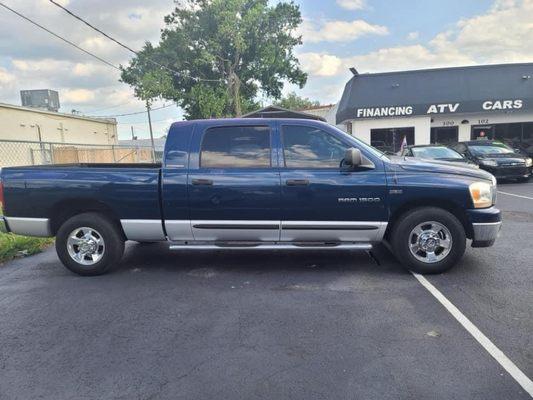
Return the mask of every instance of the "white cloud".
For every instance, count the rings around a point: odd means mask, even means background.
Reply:
[[[298,33],[302,34],[304,43],[331,42],[351,42],[365,35],[386,35],[389,33],[387,27],[379,25],[371,24],[363,20],[345,21],[338,20],[322,22],[318,24],[305,19]]]
[[[440,67],[511,62],[533,62],[533,41],[527,39],[533,36],[533,23],[531,19],[533,12],[533,0],[527,0],[519,2],[499,0],[484,14],[459,21],[456,25],[436,35],[429,42],[382,48],[374,51],[352,56],[340,56],[324,51],[301,53],[299,57],[303,67],[309,74],[308,84],[301,93],[311,98],[320,100],[325,103],[338,101],[345,83],[351,75],[347,68],[354,66],[361,73]]]
[[[409,32],[407,36],[407,39],[410,40],[415,40],[419,38],[419,32],[417,31],[412,31],[414,32]]]
[[[61,96],[64,101],[75,104],[82,104],[92,102],[95,98],[95,92],[91,90],[83,89],[69,89],[62,91]]]
[[[20,104],[19,89],[51,88],[60,92],[61,111],[69,112],[73,108],[88,113],[101,115],[118,114],[144,110],[144,104],[134,97],[132,89],[127,85],[119,82],[120,73],[32,25],[6,10],[0,8],[0,49],[0,102]],[[157,42],[164,23],[162,18],[175,8],[174,0],[112,0],[79,0],[75,1],[59,0],[60,4],[67,6],[93,24],[134,49],[140,49],[146,41]],[[125,64],[131,59],[132,54],[79,22],[46,0],[27,0],[23,1],[11,1],[13,8],[62,36],[116,65]],[[165,113],[176,118],[181,117],[174,106],[153,114],[156,119]],[[143,115],[118,119],[122,122],[146,120]],[[118,126],[122,136],[128,136],[129,126]],[[140,130],[140,136],[148,135],[148,128]],[[164,103],[156,102],[155,107]],[[156,136],[160,133],[156,127]]]
[[[9,85],[5,84],[3,77],[0,86],[0,102],[20,103],[18,90],[33,88],[52,88],[60,91],[60,101],[67,111],[74,106],[79,107],[80,99],[88,109],[101,109],[116,102],[98,94],[112,90],[128,92],[131,103],[136,104],[132,90],[126,85],[119,82],[119,72],[105,65],[3,9],[0,12],[2,19],[0,26],[0,63],[9,74],[15,76],[15,81]],[[174,4],[172,0],[153,0],[149,4],[143,0],[79,0],[72,3],[66,0],[61,0],[60,4],[67,5],[75,12],[106,32],[135,49],[140,49],[146,40],[157,42],[163,25],[163,17],[173,10]],[[13,8],[53,31],[116,65],[127,63],[132,54],[79,22],[46,0],[29,0],[13,3]],[[94,90],[95,94],[91,99],[87,96],[72,95],[70,92],[77,89]],[[67,97],[63,97],[63,92],[68,93]]]
[[[366,1],[364,0],[337,0],[337,4],[341,7],[350,10],[357,10],[362,9],[366,7]]]
[[[383,48],[364,54],[346,57],[340,57],[326,52],[318,53],[306,53],[302,60],[304,69],[309,73],[311,82],[313,77],[338,76],[346,72],[349,67],[354,66],[361,72],[376,72],[463,65],[488,64],[511,62],[533,62],[533,41],[528,39],[533,37],[533,24],[531,17],[533,13],[533,0],[524,0],[520,2],[505,0],[499,0],[484,14],[459,21],[454,27],[438,34],[427,43]],[[408,37],[414,39],[413,31]]]
[[[0,68],[0,85],[4,86],[5,85],[9,85],[15,82],[16,78],[15,75],[11,74],[9,71],[4,68]]]
[[[342,59],[336,56],[328,54],[308,52],[310,53],[302,53],[298,55],[300,61],[303,69],[311,75],[321,77],[337,75],[340,71],[343,63]]]
[[[474,64],[475,63],[469,56],[456,52],[452,49],[448,52],[436,52],[429,48],[422,45],[410,45],[382,49],[359,56],[344,58],[341,62],[346,69],[353,65],[361,72],[378,72],[404,70],[445,66],[457,66]]]

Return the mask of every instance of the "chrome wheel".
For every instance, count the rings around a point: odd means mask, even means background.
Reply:
[[[80,227],[71,232],[69,236],[68,235],[67,246],[68,252],[71,258],[77,263],[88,266],[98,263],[102,258],[105,252],[105,244],[102,236],[99,232],[92,228],[86,227]]]
[[[429,221],[417,225],[411,232],[409,236],[409,249],[412,255],[418,260],[425,263],[435,263],[444,259],[450,252],[452,248],[452,239],[450,231],[441,223],[433,221]]]

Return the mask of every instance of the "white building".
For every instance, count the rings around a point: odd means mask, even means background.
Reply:
[[[533,63],[524,63],[420,70],[369,74],[359,74],[352,68],[354,75],[346,85],[336,113],[335,123],[344,125],[349,133],[380,149],[394,152],[398,151],[404,136],[409,144],[449,143],[476,139],[481,136],[498,139],[533,154]]]
[[[116,119],[108,119],[94,118],[50,111],[40,109],[0,103],[0,140],[32,141],[41,142],[75,143],[86,144],[113,145],[118,143],[117,124]]]

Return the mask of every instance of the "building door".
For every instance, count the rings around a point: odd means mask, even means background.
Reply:
[[[188,182],[190,213],[192,232],[195,240],[216,241],[278,241],[280,233],[280,179],[276,156],[272,156],[272,141],[271,126],[265,125],[221,126],[210,127],[204,131],[195,132],[193,136],[194,151],[199,150],[198,165],[194,165],[189,171]]]
[[[341,169],[340,165],[345,155],[346,149],[354,146],[334,133],[316,127],[296,124],[284,124],[281,128],[283,149],[281,166],[282,218],[281,241],[362,241],[366,242],[378,240],[382,237],[387,220],[386,193],[386,176],[382,165],[377,163],[373,169],[362,168],[349,171]]]
[[[458,126],[454,126],[450,127],[435,127],[431,128],[430,137],[430,142],[433,144],[442,144],[446,145],[458,142]]]
[[[492,140],[494,139],[494,132],[495,130],[493,125],[479,125],[475,126],[471,126],[471,140],[485,139]]]
[[[372,146],[386,153],[390,154],[399,152],[404,138],[406,139],[407,145],[411,145],[415,144],[414,127],[406,127],[402,128],[373,129],[371,129],[371,146]]]

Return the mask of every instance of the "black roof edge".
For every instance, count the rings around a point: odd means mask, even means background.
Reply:
[[[533,67],[533,62],[523,62],[521,63],[504,63],[494,64],[472,65],[463,66],[443,67],[430,68],[409,70],[393,71],[371,73],[367,72],[360,73],[353,77],[360,76],[375,76],[386,75],[407,74],[415,72],[430,72],[446,70],[479,69],[483,69],[495,67],[514,66],[529,66]]]

